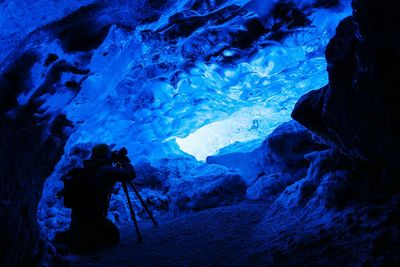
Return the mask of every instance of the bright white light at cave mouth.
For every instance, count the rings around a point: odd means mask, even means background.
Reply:
[[[176,141],[182,151],[194,156],[198,161],[204,161],[209,156],[217,154],[221,149],[229,146],[235,143],[246,143],[252,141],[259,141],[254,144],[260,144],[265,138],[278,124],[282,122],[282,117],[288,116],[285,111],[282,111],[278,114],[270,108],[256,106],[249,108],[244,108],[234,113],[228,118],[223,120],[210,123],[198,129],[184,138],[176,138]],[[237,147],[233,147],[230,149],[236,151]],[[228,147],[228,151],[223,152],[230,152]]]

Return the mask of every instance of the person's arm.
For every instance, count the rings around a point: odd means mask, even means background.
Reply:
[[[113,180],[114,181],[120,181],[131,180],[135,178],[136,176],[135,170],[133,166],[131,164],[127,163],[121,163],[122,167],[123,168],[118,167],[108,166],[103,166],[100,171],[106,176]]]
[[[126,171],[127,177],[128,180],[132,180],[132,179],[136,178],[136,174],[134,166],[132,164],[123,162],[124,163],[121,163],[123,169]]]

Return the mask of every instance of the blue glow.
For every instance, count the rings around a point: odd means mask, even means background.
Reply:
[[[339,20],[349,13],[349,8],[341,11],[317,9],[309,16],[312,23],[309,27],[297,29],[279,42],[269,40],[267,35],[263,35],[249,48],[239,50],[229,45],[226,33],[241,25],[241,17],[235,17],[219,26],[210,22],[203,25],[187,37],[178,37],[172,40],[163,40],[159,30],[165,26],[172,15],[183,11],[187,3],[183,1],[168,10],[154,23],[138,25],[134,32],[128,34],[116,27],[112,28],[107,38],[100,48],[96,50],[88,67],[92,73],[83,83],[83,87],[78,96],[69,102],[72,97],[61,93],[49,97],[43,107],[50,111],[62,107],[68,118],[80,125],[69,140],[66,150],[80,143],[108,142],[127,147],[134,159],[152,159],[190,154],[200,160],[235,142],[261,141],[280,123],[288,120],[291,109],[299,97],[308,91],[322,86],[327,83],[326,65],[324,57],[324,49]],[[219,47],[223,47],[223,53],[208,61],[203,57]],[[254,130],[252,123],[253,119],[247,114],[248,110],[261,119],[261,126]],[[236,123],[240,129],[227,135],[219,131],[221,127],[233,127]],[[213,41],[209,32],[216,26],[221,35]],[[220,8],[234,4],[243,6],[249,1],[228,1]],[[226,59],[237,54],[241,59],[227,63]],[[60,51],[56,43],[50,49]],[[211,132],[220,132],[213,137]],[[195,62],[187,64],[189,58]],[[25,101],[22,94],[19,101]],[[250,8],[248,15],[253,14]]]
[[[48,193],[40,205],[57,206],[59,219],[69,215],[59,204],[50,203],[60,186],[59,175],[71,159],[70,152],[78,145],[90,145],[96,143],[113,143],[118,147],[127,146],[131,160],[136,164],[145,161],[157,166],[175,164],[177,169],[183,168],[172,160],[186,158],[204,161],[206,157],[217,154],[253,150],[281,123],[289,120],[292,109],[299,97],[311,90],[321,87],[327,83],[326,63],[324,57],[324,50],[339,21],[351,13],[349,1],[343,1],[343,7],[331,10],[310,8],[308,18],[312,22],[308,27],[296,27],[278,41],[271,38],[268,32],[255,39],[253,44],[243,48],[233,45],[235,33],[243,31],[243,23],[250,18],[259,18],[266,25],[270,24],[270,7],[263,6],[267,1],[247,1],[231,0],[211,9],[187,10],[187,6],[194,1],[180,1],[162,12],[162,16],[153,22],[140,24],[131,33],[112,25],[108,35],[100,47],[93,51],[93,57],[85,68],[91,71],[87,78],[81,75],[71,74],[63,79],[73,78],[82,81],[82,89],[76,96],[61,88],[46,99],[42,107],[49,114],[61,109],[76,126],[65,147],[65,155],[48,181],[45,189]],[[208,19],[187,35],[180,31],[173,32],[175,25],[169,23],[170,19],[178,14],[187,20],[193,17],[214,14],[228,7],[239,7],[243,10],[220,24],[216,19]],[[47,53],[55,53],[72,62],[80,57],[80,53],[64,53],[59,42],[55,41],[42,48]],[[55,227],[41,208],[39,212],[39,219],[43,227],[50,229]],[[20,95],[18,99],[21,104],[27,101],[37,87],[30,92]],[[38,85],[43,82],[41,76],[35,74],[34,84]],[[313,1],[295,1],[300,8]],[[35,66],[33,71],[38,74],[42,71],[40,66]],[[163,162],[165,158],[171,159],[168,163]]]

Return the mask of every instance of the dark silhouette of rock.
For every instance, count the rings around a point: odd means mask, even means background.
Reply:
[[[45,243],[39,233],[39,228],[37,222],[37,204],[40,199],[44,181],[51,173],[62,153],[66,139],[52,138],[42,139],[42,128],[36,124],[33,114],[24,112],[16,118],[11,118],[3,114],[0,115],[0,193],[1,197],[0,206],[0,261],[3,266],[40,266],[46,248]]]
[[[400,106],[398,102],[400,95],[398,88],[400,81],[400,52],[399,48],[400,36],[398,25],[398,17],[399,3],[392,1],[378,1],[374,0],[360,1],[355,0],[352,4],[354,9],[353,16],[344,19],[337,28],[336,34],[331,40],[326,50],[326,57],[328,64],[329,84],[319,90],[308,93],[299,100],[292,114],[294,118],[321,137],[321,141],[342,152],[352,158],[368,161],[380,165],[397,167],[400,160],[399,152],[400,146]]]

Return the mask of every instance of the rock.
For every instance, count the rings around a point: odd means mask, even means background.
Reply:
[[[349,169],[351,165],[347,158],[335,150],[333,149],[328,149],[323,151],[313,152],[306,155],[305,154],[305,158],[310,162],[310,166],[307,171],[307,176],[308,178],[319,182],[325,174],[341,169]]]
[[[280,193],[285,189],[287,185],[292,183],[292,176],[287,174],[275,173],[277,174],[264,175],[259,178],[252,186],[247,189],[246,194],[246,198],[253,200],[263,200],[272,201]]]
[[[246,185],[242,177],[237,173],[224,167],[216,165],[205,164],[192,170],[190,174],[183,181],[176,185],[172,186],[170,191],[168,194],[171,204],[171,209],[176,213],[180,211],[197,211],[220,206],[230,205],[244,199],[246,189]]]
[[[145,160],[142,160],[134,164],[137,176],[137,177],[134,181],[142,186],[160,190],[168,191],[170,186],[174,181],[182,178],[182,176],[192,169],[200,164],[192,158],[180,157],[177,158],[163,158],[159,159],[154,162],[150,162]]]
[[[2,252],[0,256],[0,262],[5,266],[30,266],[41,265],[45,240],[41,238],[37,220],[37,203],[39,202],[45,178],[49,176],[62,154],[66,138],[57,139],[50,137],[43,140],[42,128],[35,123],[35,118],[33,113],[25,111],[19,114],[15,119],[7,116],[0,112],[0,152],[0,192],[1,196],[0,207],[0,245]]]
[[[307,173],[307,169],[310,163],[305,157],[308,153],[323,149],[326,147],[315,142],[310,132],[296,121],[291,121],[282,124],[272,132],[259,148],[249,153],[234,153],[225,155],[208,157],[207,163],[219,164],[240,171],[242,176],[249,187],[246,194],[247,198],[254,200],[258,199],[267,200],[272,200],[277,197],[279,193],[283,192],[286,187],[305,177]]]
[[[356,183],[352,183],[351,177],[352,173],[347,170],[340,170],[328,173],[322,177],[322,181],[320,185],[317,190],[317,194],[320,198],[324,200],[325,206],[328,208],[335,207],[342,208],[358,195],[357,192]]]
[[[239,172],[243,178],[247,185],[253,184],[258,178],[264,174],[263,170],[264,168],[263,164],[264,160],[265,151],[265,147],[261,147],[253,152],[245,153],[232,153],[223,155],[211,156],[207,157],[206,163],[211,164],[217,164]]]
[[[307,129],[295,121],[290,121],[279,126],[269,135],[259,148],[249,153],[234,153],[218,156],[211,156],[207,158],[207,163],[223,165],[229,168],[240,170],[248,185],[252,185],[260,176],[280,173],[287,173],[293,176],[300,178],[305,176],[308,165],[308,161],[304,157],[304,155],[313,151],[323,149],[323,147],[315,142]]]
[[[279,163],[281,170],[292,174],[296,176],[302,176],[303,171],[308,167],[308,161],[303,157],[307,154],[314,151],[323,149],[323,147],[314,141],[310,132],[301,125],[295,121],[289,121],[291,122],[284,123],[274,130],[272,134],[265,140],[270,151],[266,156],[268,163],[265,165],[275,165],[271,162]]]
[[[280,202],[287,206],[295,207],[306,204],[312,199],[321,200],[324,205],[329,208],[340,208],[349,201],[357,197],[365,189],[359,186],[360,181],[358,176],[351,171],[352,167],[352,162],[346,157],[333,149],[312,152],[304,156],[307,161],[309,161],[309,166],[306,175],[300,179],[290,179],[283,189],[285,190],[279,198]]]
[[[268,180],[267,182],[263,176],[261,181],[257,181],[248,191],[248,195],[251,193],[256,193],[252,190],[257,190],[256,195],[261,199],[271,199],[271,196],[275,197],[289,186],[300,180],[306,176],[311,162],[307,157],[311,153],[323,149],[323,146],[317,144],[313,139],[309,131],[295,121],[290,121],[292,122],[285,123],[278,127],[266,140],[268,148],[265,158],[265,173],[270,173],[275,170],[277,174],[269,175]]]
[[[398,88],[400,81],[400,64],[400,53],[398,46],[400,39],[400,32],[397,26],[399,3],[391,1],[381,1],[369,0],[363,1],[353,0],[354,15],[345,19],[339,24],[335,35],[331,40],[326,50],[326,57],[328,64],[329,84],[319,90],[313,91],[300,98],[291,116],[321,137],[321,141],[342,152],[351,158],[367,161],[379,165],[397,167],[400,160],[400,156],[398,152],[400,148],[400,129],[398,125],[400,121],[400,107],[398,103],[400,96]]]
[[[134,182],[147,187],[156,188],[162,188],[164,184],[164,183],[167,179],[167,174],[162,172],[162,171],[154,167],[148,162],[141,162],[135,165],[135,167],[137,177],[134,181]]]

